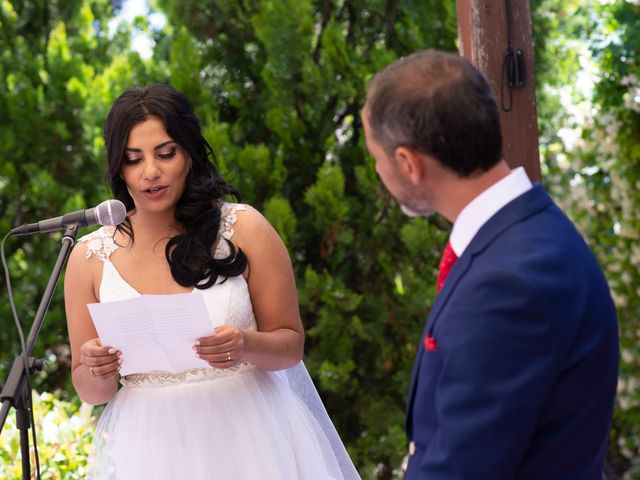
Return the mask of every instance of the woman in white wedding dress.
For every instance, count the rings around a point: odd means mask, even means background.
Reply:
[[[318,480],[359,478],[302,364],[304,337],[291,263],[283,242],[265,218],[250,206],[223,201],[225,196],[237,193],[217,175],[210,159],[213,151],[201,134],[199,122],[185,96],[164,84],[127,91],[116,100],[105,122],[105,139],[109,164],[109,182],[115,198],[123,201],[129,214],[119,227],[104,227],[80,239],[69,260],[65,280],[65,300],[72,355],[72,381],[81,399],[92,404],[108,403],[98,423],[88,467],[89,479],[229,479]],[[86,304],[130,299],[147,294],[179,294],[203,295],[211,324],[211,336],[194,339],[193,354],[203,360],[202,367],[179,372],[143,371],[121,377],[118,372],[127,354],[114,345],[101,345]]]

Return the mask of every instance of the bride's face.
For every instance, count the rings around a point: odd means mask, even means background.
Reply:
[[[121,169],[121,175],[134,202],[137,212],[147,211],[154,213],[172,212],[184,191],[187,177],[192,162],[185,152],[167,133],[163,123],[158,117],[150,117],[146,120],[134,126],[129,134],[125,151],[125,156]]]

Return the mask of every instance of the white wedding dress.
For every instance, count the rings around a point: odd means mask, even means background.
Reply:
[[[99,419],[89,460],[87,478],[95,480],[182,480],[224,479],[229,480],[305,480],[356,479],[360,478],[330,420],[302,362],[294,368],[278,372],[266,372],[244,362],[230,369],[198,368],[176,373],[158,371],[132,374],[121,378],[122,387],[109,403]],[[257,329],[246,280],[236,275],[205,290],[194,290],[194,294],[203,294],[212,326],[231,324],[243,329]],[[104,227],[78,240],[88,244],[88,257],[94,255],[104,263],[100,292],[101,302],[129,299],[141,295],[121,277],[109,258],[118,247],[113,240],[114,227]],[[237,210],[245,209],[241,204],[224,203],[222,208],[221,237],[231,238]],[[215,257],[228,256],[226,241],[219,241]]]

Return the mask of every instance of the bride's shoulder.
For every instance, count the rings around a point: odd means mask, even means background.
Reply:
[[[260,240],[266,232],[274,231],[274,229],[265,217],[256,209],[250,205],[224,202],[221,207],[221,235],[229,240],[233,236],[238,243],[254,243]]]
[[[97,230],[79,238],[69,257],[66,269],[65,284],[72,279],[77,280],[71,291],[77,288],[82,288],[85,281],[90,282],[99,277],[102,269],[102,265],[118,247],[114,239],[115,226],[103,226]]]
[[[266,220],[258,211],[249,204],[226,202],[222,202],[220,207],[221,215],[220,234],[225,238],[229,239],[239,230],[251,229],[253,223],[261,219]]]

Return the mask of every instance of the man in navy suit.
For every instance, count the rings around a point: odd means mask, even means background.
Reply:
[[[405,479],[445,480],[464,479],[601,480],[618,376],[618,339],[616,313],[604,275],[581,235],[539,184],[532,184],[522,167],[511,170],[502,158],[499,118],[493,92],[481,74],[468,62],[458,55],[431,50],[415,53],[381,70],[371,81],[362,115],[366,141],[382,182],[406,212],[419,216],[437,212],[454,224],[437,279],[439,291],[426,322],[414,366],[407,409],[406,426],[410,445]]]

